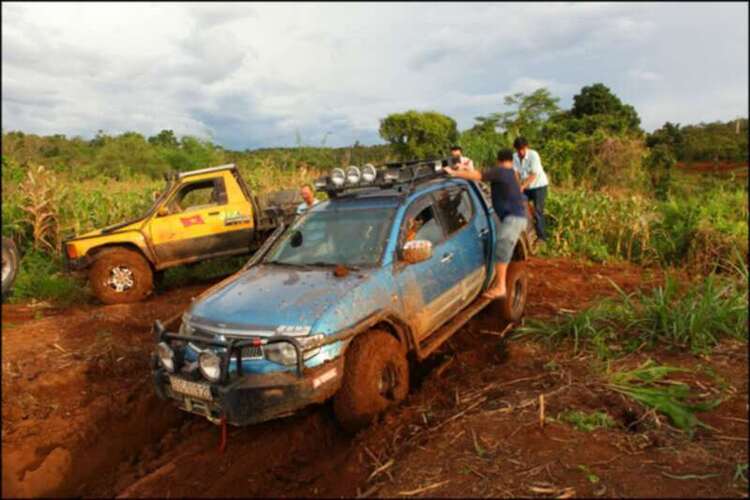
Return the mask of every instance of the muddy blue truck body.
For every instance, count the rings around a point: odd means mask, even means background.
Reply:
[[[152,358],[153,381],[158,395],[185,410],[205,417],[214,422],[246,425],[288,415],[308,405],[336,397],[343,384],[359,383],[345,378],[362,377],[380,396],[376,411],[401,398],[394,394],[396,384],[403,384],[404,370],[401,355],[415,362],[425,358],[490,302],[480,296],[493,279],[493,248],[498,221],[485,194],[478,184],[428,173],[409,182],[376,183],[348,189],[349,177],[340,189],[330,188],[328,201],[318,204],[286,228],[280,228],[242,270],[198,297],[183,315],[175,332],[158,322],[154,327],[158,346]],[[385,355],[381,372],[370,366],[347,366],[348,348],[369,331],[371,340],[384,332],[393,339],[384,341],[395,354]],[[523,238],[517,246],[514,261],[518,276],[506,308],[511,321],[522,315],[527,277],[521,267],[529,251]],[[359,412],[356,417],[336,414],[341,421],[362,421],[362,401],[344,401],[341,412]],[[403,253],[416,246],[430,247],[422,257],[406,259]]]

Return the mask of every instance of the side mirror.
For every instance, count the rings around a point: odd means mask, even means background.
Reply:
[[[425,240],[413,240],[404,244],[402,251],[402,259],[408,264],[413,264],[429,260],[432,256],[432,242]]]
[[[162,206],[158,208],[157,212],[157,216],[160,217],[166,216],[170,214],[168,207],[164,206]]]

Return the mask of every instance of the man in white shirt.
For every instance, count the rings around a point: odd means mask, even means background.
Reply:
[[[298,205],[296,214],[300,215],[306,212],[310,208],[320,202],[315,198],[312,186],[309,184],[304,184],[300,189],[300,195],[304,201]]]
[[[536,151],[529,148],[527,140],[521,136],[515,139],[513,146],[516,151],[513,156],[513,168],[519,175],[521,182],[521,189],[533,206],[535,214],[535,227],[538,238],[542,241],[546,241],[544,213],[544,206],[547,195],[548,185],[548,180],[542,165],[540,157]]]
[[[473,161],[469,158],[462,155],[462,151],[461,147],[456,145],[456,146],[451,147],[451,155],[453,162],[452,168],[457,171],[475,171]]]

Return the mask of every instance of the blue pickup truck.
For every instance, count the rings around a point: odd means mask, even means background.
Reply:
[[[180,318],[164,325],[158,321],[153,327],[158,342],[151,361],[156,394],[189,412],[200,414],[215,423],[250,424],[288,415],[306,406],[333,398],[334,413],[344,428],[353,430],[366,425],[388,406],[401,400],[408,394],[410,365],[429,356],[483,308],[490,306],[499,326],[519,320],[524,310],[527,287],[526,261],[529,251],[526,235],[521,236],[508,272],[508,298],[492,303],[480,295],[493,280],[492,251],[498,222],[482,185],[442,175],[445,160],[389,164],[377,170],[371,165],[334,170],[315,184],[329,194],[329,200],[318,204],[287,227],[279,227],[252,259],[237,273],[200,295]]]

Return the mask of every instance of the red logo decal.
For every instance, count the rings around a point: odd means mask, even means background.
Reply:
[[[202,215],[196,215],[191,217],[185,218],[179,218],[182,223],[184,227],[188,227],[192,225],[197,225],[204,224],[204,222],[201,216]]]

